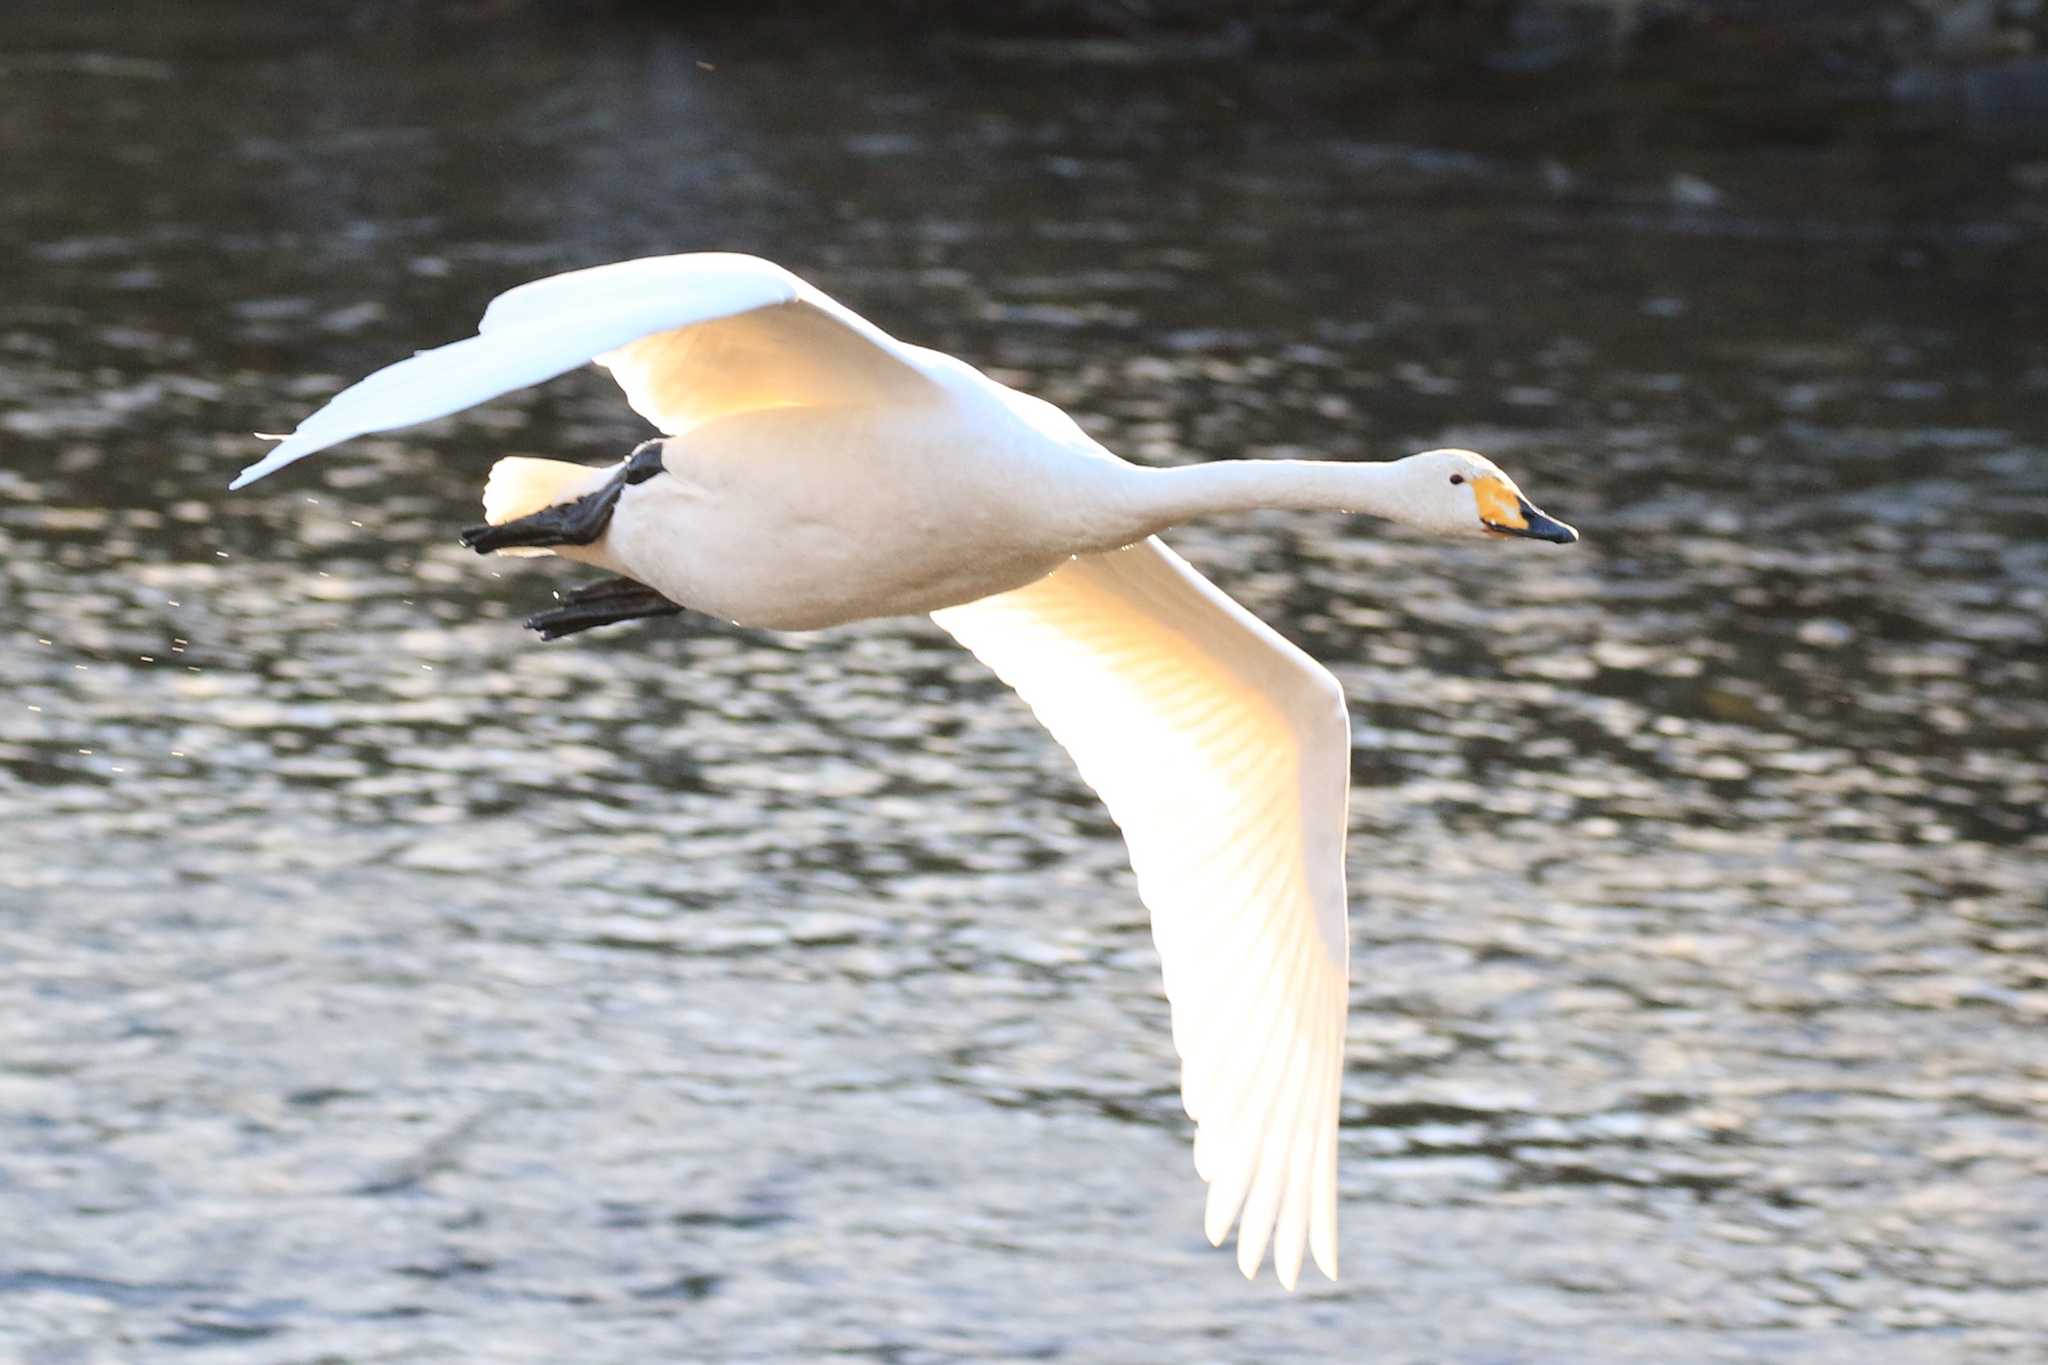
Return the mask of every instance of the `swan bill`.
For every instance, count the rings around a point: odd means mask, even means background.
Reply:
[[[1496,524],[1491,521],[1486,522],[1486,529],[1492,533],[1520,538],[1532,539],[1562,545],[1575,544],[1580,538],[1576,529],[1543,513],[1525,501],[1521,501],[1518,509],[1522,524],[1514,526]]]
[[[1474,493],[1485,530],[1495,534],[1562,544],[1575,544],[1580,537],[1574,528],[1545,514],[1531,504],[1503,479],[1483,475],[1474,481]]]

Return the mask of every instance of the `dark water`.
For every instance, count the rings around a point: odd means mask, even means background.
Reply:
[[[482,33],[440,57],[397,43],[107,18],[38,24],[0,19],[0,235],[17,272],[0,303],[0,1358],[30,1362],[885,1360],[1543,1362],[2039,1360],[2048,1347],[2048,148],[1860,132],[1736,149],[1680,118],[1353,86],[1318,66],[1167,68],[956,50],[794,56],[646,34]],[[1205,1247],[1154,954],[1113,827],[1021,706],[922,620],[784,638],[693,620],[539,645],[518,628],[565,566],[479,561],[454,545],[490,461],[509,450],[609,461],[645,433],[601,376],[587,372],[420,431],[358,441],[230,498],[229,475],[345,380],[470,327],[491,293],[536,274],[643,252],[738,247],[782,259],[905,338],[950,349],[1057,402],[1133,459],[1484,449],[1587,539],[1571,553],[1436,544],[1336,517],[1252,516],[1173,537],[1227,588],[1333,667],[1354,703],[1354,994],[1342,1161],[1344,1279],[1288,1298]]]

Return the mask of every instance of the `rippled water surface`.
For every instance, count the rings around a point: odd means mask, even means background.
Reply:
[[[2048,1346],[2048,321],[2048,150],[1869,133],[1739,148],[1681,121],[1355,88],[1319,66],[1156,67],[959,49],[804,56],[641,33],[474,34],[460,45],[0,18],[0,233],[19,272],[0,299],[0,1357],[31,1362],[878,1360],[1540,1362],[2040,1360]],[[347,379],[469,327],[491,293],[534,275],[637,253],[720,247],[776,256],[885,325],[1062,403],[1112,448],[1149,463],[1252,454],[1379,458],[1446,443],[1485,449],[1587,538],[1577,549],[1439,544],[1335,516],[1257,515],[1185,530],[1173,542],[1344,680],[1354,711],[1353,998],[1342,1152],[1344,1279],[1286,1296],[1205,1247],[1155,956],[1113,826],[1021,705],[923,620],[779,637],[692,618],[538,645],[517,623],[571,575],[552,561],[481,562],[454,544],[489,462],[507,451],[613,460],[645,433],[599,373],[582,373],[421,430],[361,440],[231,497],[231,472]]]

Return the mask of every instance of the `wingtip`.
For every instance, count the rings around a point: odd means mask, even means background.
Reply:
[[[284,445],[279,445],[263,458],[243,468],[230,484],[230,491],[237,490],[295,462],[309,452],[302,450],[295,451]]]
[[[243,468],[228,486],[228,491],[237,491],[267,474],[275,467],[272,463],[275,454],[274,450],[269,456]],[[281,442],[288,439],[288,435],[259,432],[251,433],[256,439],[274,442]]]
[[[1240,1223],[1238,1238],[1238,1266],[1248,1280],[1255,1280],[1266,1258],[1267,1238],[1255,1234],[1248,1237],[1246,1228]]]
[[[1236,1219],[1238,1206],[1234,1203],[1226,1207],[1217,1185],[1212,1183],[1205,1203],[1203,1231],[1212,1247],[1221,1247]]]

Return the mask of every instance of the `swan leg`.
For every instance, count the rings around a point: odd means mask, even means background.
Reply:
[[[603,580],[558,595],[562,605],[529,616],[524,625],[540,633],[543,640],[552,640],[590,628],[635,619],[680,614],[685,610],[653,589],[630,578],[621,577]]]
[[[481,554],[509,548],[550,548],[563,545],[591,545],[605,533],[624,487],[644,482],[663,471],[661,441],[642,442],[605,482],[587,495],[503,522],[467,527],[460,534],[461,543]]]

